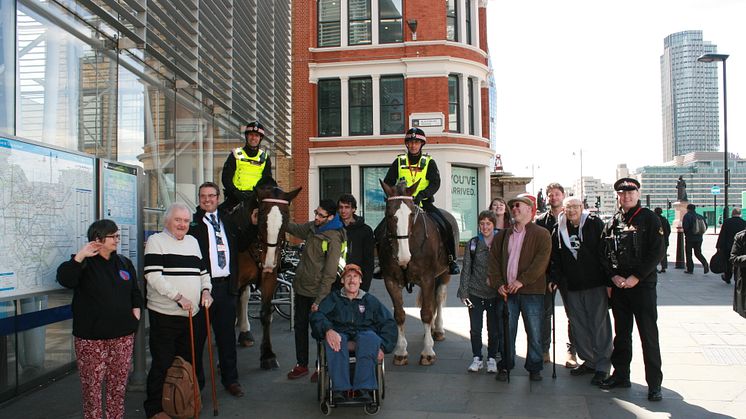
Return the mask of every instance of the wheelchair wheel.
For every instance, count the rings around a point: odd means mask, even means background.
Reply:
[[[373,415],[377,414],[380,408],[379,404],[373,403],[369,403],[371,404],[366,404],[364,407],[365,413],[369,415]]]
[[[277,287],[274,294],[273,299],[276,303],[273,305],[276,312],[282,317],[287,320],[289,320],[291,315],[290,299],[290,295],[292,291],[291,287],[287,285],[282,283],[278,283]]]
[[[378,401],[379,405],[380,405],[385,397],[385,373],[384,362],[381,362],[376,369],[376,376],[378,384],[378,392],[380,395],[380,400]]]
[[[320,410],[323,415],[328,416],[331,414],[331,409],[330,405],[328,401],[322,401],[324,402],[320,403]]]

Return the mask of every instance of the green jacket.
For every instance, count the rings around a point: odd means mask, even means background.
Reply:
[[[313,221],[303,224],[289,223],[287,229],[289,233],[305,241],[305,246],[296,273],[293,283],[293,287],[296,293],[303,296],[316,298],[314,303],[318,305],[329,292],[333,284],[336,280],[339,260],[341,253],[342,242],[347,241],[343,225],[336,215],[332,220],[320,228],[316,228]],[[326,254],[322,249],[323,240],[328,242]]]

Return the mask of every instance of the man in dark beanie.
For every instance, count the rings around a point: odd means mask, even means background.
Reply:
[[[346,236],[344,226],[336,214],[337,205],[333,200],[323,199],[314,211],[315,219],[303,224],[288,223],[287,232],[305,241],[305,245],[296,273],[293,285],[295,295],[294,304],[295,340],[297,364],[286,376],[290,379],[298,379],[308,374],[309,342],[309,319],[311,313],[317,311],[321,301],[330,291],[332,284],[336,281],[340,263],[344,263],[343,246],[346,246]]]

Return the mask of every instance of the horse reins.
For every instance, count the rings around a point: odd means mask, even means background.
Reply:
[[[280,204],[289,205],[289,201],[281,199],[271,198],[263,198],[261,202],[271,203],[275,203]],[[279,235],[278,237],[278,241],[273,244],[267,243],[263,243],[268,247],[277,247],[279,243]]]
[[[409,196],[393,196],[385,198],[388,200],[404,200],[413,201],[415,197]],[[422,210],[418,205],[414,205],[415,209],[414,214],[414,219],[412,222],[413,226],[417,221],[417,219]],[[396,235],[397,236],[391,235],[389,236],[398,239],[408,239],[409,237],[408,235],[404,236]],[[425,237],[428,238],[427,226],[427,222],[426,224],[423,220],[423,224],[425,229]]]

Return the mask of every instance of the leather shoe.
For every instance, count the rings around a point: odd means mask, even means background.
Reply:
[[[237,397],[239,398],[244,396],[244,393],[240,384],[238,383],[231,383],[226,389],[232,396]]]
[[[597,386],[601,385],[603,381],[607,378],[608,374],[606,372],[600,371],[596,371],[593,377],[590,382],[591,385]]]
[[[508,380],[509,374],[507,369],[500,369],[497,375],[496,376],[496,380],[504,382]]]
[[[356,392],[356,398],[355,396],[356,401],[364,403],[368,403],[372,402],[372,398],[370,390],[362,389]]]
[[[710,269],[709,270],[709,266],[706,262],[703,267],[704,269],[704,274],[705,274],[709,273]]]
[[[332,399],[334,403],[339,403],[343,402],[347,400],[347,392],[345,391],[334,391],[333,394]]]
[[[648,397],[647,397],[649,401],[661,401],[663,397],[662,396],[661,390],[662,389],[659,388],[655,389],[650,389],[648,392]]]
[[[297,379],[306,376],[309,372],[307,366],[297,365],[287,374],[287,379]]]
[[[543,378],[540,372],[538,371],[534,372],[530,372],[529,377],[530,381],[542,381]]]
[[[585,364],[587,363],[584,363],[570,370],[570,375],[575,376],[580,376],[585,374],[594,373],[595,369],[590,367]]]
[[[602,383],[598,386],[602,389],[610,389],[619,387],[620,388],[627,388],[631,387],[631,381],[627,378],[623,378],[613,375],[612,375],[601,382]]]
[[[726,278],[725,274],[721,274],[721,280],[723,281],[727,284],[731,284],[731,280],[730,278]]]

